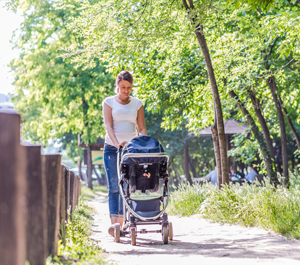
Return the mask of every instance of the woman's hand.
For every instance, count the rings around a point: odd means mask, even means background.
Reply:
[[[114,146],[118,149],[120,147],[124,148],[124,146],[128,143],[125,141],[121,142],[123,143],[116,145],[118,146]]]

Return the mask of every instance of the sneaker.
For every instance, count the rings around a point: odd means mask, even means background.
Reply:
[[[111,225],[108,230],[108,233],[112,236],[114,237],[114,225]]]

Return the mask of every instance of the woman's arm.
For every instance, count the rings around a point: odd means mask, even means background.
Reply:
[[[105,129],[114,146],[115,146],[117,149],[120,145],[117,139],[113,129],[112,109],[110,106],[105,103],[103,105],[103,114]]]
[[[147,135],[147,132],[145,122],[144,110],[143,106],[141,106],[138,111],[137,114],[137,123],[139,135]]]

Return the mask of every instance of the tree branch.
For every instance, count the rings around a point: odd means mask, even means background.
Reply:
[[[183,4],[186,10],[189,10],[190,9],[186,1],[187,0],[182,0],[183,2]]]
[[[193,9],[194,9],[193,0],[188,0],[190,5],[190,8]]]
[[[266,66],[264,67],[268,70],[269,69],[268,62],[269,58],[271,55],[274,47],[276,43],[279,38],[280,37],[276,37],[273,44],[270,46],[270,50],[268,55],[266,56],[265,60]]]
[[[265,74],[261,76],[257,76],[256,79],[264,78],[265,77],[269,75],[273,75],[275,73],[279,71],[285,67],[287,66],[294,61],[294,58],[292,59],[286,64],[278,69],[274,71],[268,72]],[[289,70],[291,71],[290,68]]]

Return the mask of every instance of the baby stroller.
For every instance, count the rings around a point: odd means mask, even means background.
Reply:
[[[120,236],[130,235],[132,245],[136,245],[136,238],[137,234],[154,233],[162,233],[163,244],[167,244],[169,240],[173,240],[173,228],[172,223],[168,221],[168,217],[165,211],[169,198],[169,193],[168,184],[169,178],[167,173],[169,157],[164,151],[160,143],[155,139],[149,136],[139,136],[127,143],[123,150],[118,149],[118,167],[119,187],[120,193],[123,199],[123,205],[124,223],[122,232],[119,224],[115,224],[115,241],[120,243]],[[137,227],[143,225],[160,225],[161,229],[157,230],[137,229]]]

